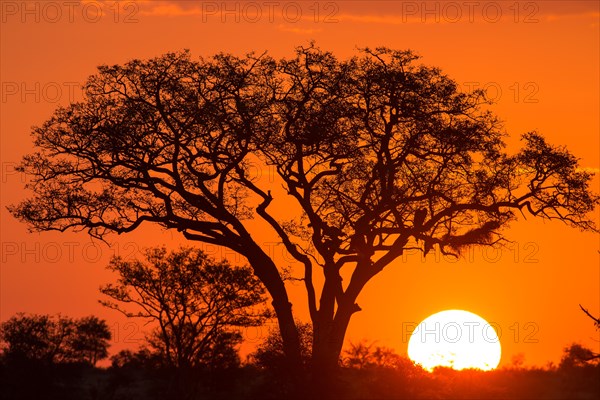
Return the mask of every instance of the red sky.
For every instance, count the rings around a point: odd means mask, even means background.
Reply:
[[[12,170],[23,155],[33,150],[29,127],[43,123],[57,106],[80,98],[77,87],[101,64],[112,64],[188,48],[197,56],[209,56],[220,51],[239,53],[267,51],[275,57],[291,55],[294,47],[312,41],[344,58],[353,55],[357,47],[382,45],[419,52],[424,63],[438,66],[465,87],[486,87],[497,101],[492,110],[504,120],[512,149],[521,133],[537,129],[553,143],[565,145],[580,158],[583,167],[598,171],[600,163],[599,3],[595,1],[463,1],[451,2],[373,1],[303,2],[119,1],[1,1],[1,111],[0,116],[2,183],[0,219],[1,224],[0,321],[18,312],[61,313],[76,317],[93,313],[109,320],[119,334],[114,341],[114,349],[132,345],[131,340],[141,337],[144,325],[126,320],[98,304],[98,286],[113,279],[103,268],[114,253],[129,255],[146,246],[165,244],[173,247],[184,241],[176,234],[149,227],[125,237],[112,237],[113,247],[91,242],[84,233],[28,233],[26,227],[11,217],[4,207],[25,198],[24,178]],[[575,340],[600,351],[598,332],[578,307],[579,302],[600,315],[599,235],[575,231],[561,224],[529,220],[513,224],[506,235],[516,243],[498,253],[475,248],[467,260],[453,262],[429,256],[425,263],[418,254],[410,255],[388,267],[367,286],[359,301],[363,311],[354,315],[347,340],[370,339],[405,354],[407,342],[403,334],[407,327],[440,310],[457,308],[471,311],[496,324],[501,336],[504,365],[517,353],[525,353],[525,363],[541,365],[559,359],[563,348]],[[298,318],[308,320],[301,285],[290,287]],[[280,248],[274,248],[276,260],[283,265],[290,264]],[[233,256],[209,247],[216,257]],[[264,246],[271,246],[269,236],[263,236]],[[259,332],[247,332],[251,342]],[[593,186],[599,191],[597,178]]]

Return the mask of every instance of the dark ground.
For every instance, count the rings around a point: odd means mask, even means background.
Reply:
[[[128,365],[103,369],[82,365],[60,365],[46,366],[30,364],[17,366],[2,365],[0,379],[2,399],[7,400],[27,399],[46,400],[105,400],[236,399],[288,399],[299,393],[298,389],[293,389],[289,381],[275,371],[262,370],[252,366],[219,371],[193,370],[185,374],[166,369],[149,368],[138,365]],[[334,385],[332,398],[345,399],[600,399],[600,365],[586,365],[577,367],[542,369],[501,369],[489,372],[473,370],[456,371],[443,368],[430,373],[416,367],[396,368],[367,368],[361,369],[345,368],[341,369]]]

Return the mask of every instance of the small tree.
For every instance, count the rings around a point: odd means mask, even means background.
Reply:
[[[138,370],[145,369],[158,369],[164,364],[160,358],[160,355],[154,352],[150,351],[147,347],[143,346],[135,352],[129,349],[124,349],[110,357],[112,368],[130,368]]]
[[[153,248],[145,251],[145,260],[126,261],[120,257],[113,258],[107,268],[120,274],[117,283],[102,286],[100,291],[115,301],[100,301],[103,305],[117,310],[129,317],[145,318],[158,322],[158,328],[148,337],[150,346],[161,355],[168,364],[180,367],[208,365],[217,360],[231,360],[233,346],[241,341],[241,336],[231,331],[232,327],[254,326],[261,324],[267,315],[256,307],[264,301],[264,288],[249,268],[232,266],[226,261],[217,262],[208,258],[202,251],[187,247],[168,253],[165,248]],[[129,310],[128,304],[135,304],[136,311]]]
[[[409,366],[413,364],[411,361],[397,354],[393,349],[382,346],[375,346],[375,343],[369,343],[364,340],[357,343],[351,343],[350,348],[344,351],[344,365],[351,368],[361,369],[374,367],[381,368],[398,368],[402,367],[408,362]]]
[[[77,320],[62,316],[52,317],[48,315],[27,315],[20,313],[0,325],[0,339],[3,345],[3,355],[9,362],[18,361],[32,361],[48,364],[78,362],[94,365],[100,360],[108,357],[108,350],[111,333],[105,321],[93,316],[87,317]]]
[[[369,344],[364,340],[357,343],[351,343],[350,348],[344,352],[346,356],[344,362],[345,365],[352,368],[362,369],[372,365],[372,355],[371,348],[373,345],[373,343]]]
[[[577,367],[581,367],[589,363],[598,363],[599,356],[588,348],[578,343],[574,343],[564,349],[564,353],[559,365],[560,370],[561,369]]]
[[[274,329],[269,329],[267,335],[264,339],[258,346],[256,350],[248,356],[249,361],[259,367],[274,370],[279,370],[284,368],[286,364],[286,357],[284,351],[284,346],[282,338],[278,330]],[[313,336],[312,327],[310,323],[297,322],[298,331],[300,340],[301,357],[304,364],[308,364],[310,362],[312,350],[312,338]]]
[[[85,362],[94,365],[100,360],[108,357],[108,352],[109,342],[111,338],[111,333],[106,321],[93,316],[88,316],[75,321],[73,334],[67,339],[67,344],[71,351],[72,357],[77,360]]]
[[[3,323],[0,329],[0,337],[3,343],[3,356],[10,360],[26,360],[53,363],[60,360],[64,352],[65,339],[70,333],[71,327],[67,319],[60,317],[55,321],[48,315],[26,315],[23,313],[19,313]]]

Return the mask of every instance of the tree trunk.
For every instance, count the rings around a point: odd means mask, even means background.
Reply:
[[[356,310],[356,306],[340,305],[333,319],[328,321],[319,321],[319,326],[315,327],[313,334],[313,346],[311,370],[313,389],[314,394],[320,398],[336,398],[339,394],[337,387],[337,374],[339,370],[339,362],[345,336],[352,315]]]
[[[246,249],[246,256],[252,268],[257,276],[265,286],[272,299],[272,305],[276,314],[283,343],[283,348],[287,361],[286,366],[293,379],[301,379],[304,374],[299,336],[292,312],[292,305],[288,297],[284,283],[272,259],[257,245],[253,244]]]

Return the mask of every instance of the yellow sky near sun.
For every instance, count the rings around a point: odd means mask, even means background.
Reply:
[[[22,155],[34,150],[29,135],[30,127],[45,121],[56,107],[80,98],[77,88],[99,64],[113,64],[187,48],[196,56],[209,56],[220,51],[239,53],[268,51],[275,57],[290,55],[294,47],[312,41],[344,58],[354,55],[357,47],[382,45],[419,52],[424,63],[438,66],[465,88],[486,87],[497,102],[491,109],[505,121],[511,149],[517,146],[520,133],[537,129],[553,143],[565,145],[581,159],[582,167],[598,171],[600,139],[599,94],[599,7],[596,1],[538,1],[418,2],[404,1],[272,2],[148,1],[144,2],[50,1],[1,1],[0,70],[1,80],[0,118],[2,182],[0,219],[1,223],[0,321],[18,311],[75,315],[96,314],[108,319],[119,334],[113,346],[117,349],[132,345],[131,339],[139,338],[143,325],[128,325],[126,320],[97,304],[99,285],[113,279],[103,268],[112,254],[132,254],[142,246],[164,244],[175,245],[183,241],[177,234],[150,227],[114,240],[113,249],[92,242],[82,233],[55,233],[31,234],[7,213],[5,206],[25,198],[24,178],[13,170]],[[577,305],[583,304],[596,314],[600,314],[600,277],[598,235],[576,231],[558,223],[546,223],[530,219],[514,223],[506,233],[516,244],[500,253],[475,249],[459,262],[429,255],[425,263],[417,253],[396,261],[369,284],[358,300],[363,310],[352,319],[348,340],[367,338],[406,353],[406,327],[444,309],[469,310],[500,326],[504,365],[514,354],[525,353],[525,363],[542,365],[547,361],[558,361],[563,347],[576,340],[599,350],[598,333]],[[281,265],[295,266],[258,224],[253,228]],[[307,320],[302,285],[289,284],[298,318]],[[207,247],[216,257],[234,255]],[[247,333],[250,342],[258,334],[254,331]],[[274,206],[285,204],[285,199],[277,198]]]

